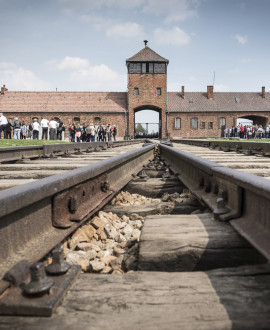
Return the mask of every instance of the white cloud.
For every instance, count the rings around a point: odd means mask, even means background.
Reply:
[[[0,62],[0,75],[2,83],[6,85],[6,87],[10,90],[26,91],[30,91],[35,90],[35,91],[51,89],[51,86],[47,83],[38,78],[32,71],[19,67],[18,68],[16,64],[7,62]]]
[[[161,16],[164,23],[171,23],[186,20],[198,16],[198,10],[201,0],[131,0],[133,1],[124,0],[58,0],[58,2],[63,11],[68,14],[77,13],[81,13],[93,15],[93,14],[97,15],[102,12],[103,16],[106,9],[110,11],[111,14],[113,11],[115,17],[120,11],[126,10],[128,15],[131,11],[148,15],[152,15]]]
[[[242,36],[238,34],[237,33],[234,37],[234,40],[235,38],[238,42],[238,43],[243,45],[247,43],[247,36]]]
[[[106,65],[102,64],[95,66],[91,66],[88,60],[75,57],[65,57],[63,60],[59,61],[54,60],[49,62],[50,65],[59,70],[66,70],[68,74],[67,79],[68,84],[70,85],[72,90],[79,90],[102,91],[106,91],[110,90],[117,91],[125,91],[127,82],[126,77],[119,74],[111,69]]]
[[[146,3],[143,8],[143,12],[149,14],[153,15],[154,14],[158,16],[165,15],[165,23],[170,23],[179,21],[183,21],[198,16],[197,9],[199,5],[199,0],[165,0],[167,1],[161,0],[149,0],[144,2]]]
[[[123,22],[115,20],[105,19],[104,18],[100,16],[87,15],[83,15],[79,18],[85,22],[91,23],[94,28],[98,31],[104,31],[107,37],[112,38],[125,38],[130,39],[130,37],[134,38],[139,37],[143,37],[144,35],[144,31],[142,25],[132,22]]]
[[[124,37],[125,38],[130,38],[131,35],[132,37],[133,38],[138,37],[143,35],[143,28],[139,24],[130,22],[125,23],[113,25],[107,28],[106,31],[106,35],[109,37],[120,38]]]
[[[70,57],[66,56],[61,62],[57,64],[57,68],[61,70],[78,70],[88,68],[90,65],[88,60],[76,57]]]
[[[169,45],[185,45],[190,43],[191,39],[189,35],[181,29],[180,28],[175,26],[170,29],[166,29],[158,28],[154,31],[154,38],[156,42],[156,43],[160,44]]]

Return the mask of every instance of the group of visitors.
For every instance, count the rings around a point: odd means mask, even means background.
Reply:
[[[43,139],[58,140],[62,140],[65,127],[60,118],[56,119],[52,117],[50,121],[42,116],[40,123],[36,117],[30,122],[20,121],[17,116],[9,120],[0,112],[0,140],[3,132],[3,138],[6,139]],[[117,130],[116,125],[106,124],[108,125],[94,125],[93,123],[87,124],[73,123],[68,126],[69,140],[71,142],[83,142],[106,141],[116,141]]]
[[[72,142],[84,142],[107,141],[112,141],[112,138],[115,142],[116,140],[117,130],[116,125],[109,125],[111,124],[103,125],[94,125],[93,123],[87,124],[85,123],[82,125],[78,123],[73,123],[68,126],[69,135],[69,140]]]
[[[261,126],[263,125],[244,125],[240,124],[236,127],[232,126],[229,130],[229,128],[225,128],[224,132],[224,136],[227,138],[232,137],[237,137],[241,139],[255,139],[270,138],[270,124],[264,127]]]
[[[56,139],[62,140],[62,132],[66,131],[61,119],[56,120],[52,117],[50,121],[48,119],[41,117],[41,122],[39,123],[37,118],[34,118],[32,122],[28,123],[24,121],[20,121],[17,116],[12,120],[8,119],[0,112],[0,140],[3,132],[3,139],[12,139],[12,128],[13,130],[13,139],[40,139],[40,131],[41,133],[41,139],[48,139],[48,133],[50,140],[58,140]]]

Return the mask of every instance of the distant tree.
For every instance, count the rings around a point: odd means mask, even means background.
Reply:
[[[146,131],[146,129],[141,125],[143,124],[139,123],[136,125],[136,133],[145,133]]]

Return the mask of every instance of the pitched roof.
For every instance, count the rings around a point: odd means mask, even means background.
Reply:
[[[0,95],[0,112],[43,112],[108,112],[106,111],[115,112],[125,112],[127,107],[127,92],[20,92],[6,91],[4,95]]]
[[[134,55],[126,60],[126,62],[164,62],[169,63],[169,62],[166,58],[162,57],[150,48],[147,46]]]
[[[265,93],[265,98],[262,97],[261,93],[251,92],[214,92],[214,96],[212,100],[207,98],[207,93],[199,92],[185,92],[183,99],[180,92],[168,92],[167,97],[167,111],[192,112],[209,112],[211,111],[216,112],[241,111],[239,112],[252,111],[270,111],[270,93]],[[236,98],[239,98],[240,102],[236,102]],[[190,102],[191,97],[193,102]]]

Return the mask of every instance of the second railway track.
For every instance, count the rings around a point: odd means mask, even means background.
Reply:
[[[132,151],[124,150],[132,147],[121,147],[123,154],[109,159],[109,152],[92,154],[97,157],[94,164],[89,163],[89,155],[66,155],[57,162],[55,158],[42,160],[36,160],[36,167],[48,164],[60,166],[67,160],[69,164],[74,160],[83,164],[72,171],[62,172],[48,172],[56,174],[31,183],[4,190],[0,193],[0,200],[3,207],[0,211],[1,226],[0,235],[1,277],[6,276],[0,283],[0,314],[11,314],[32,315],[32,318],[0,316],[0,328],[43,329],[127,329],[266,329],[270,328],[270,267],[270,237],[269,208],[270,190],[268,178],[268,158],[220,152],[177,144],[172,147],[165,144],[145,144]],[[42,296],[22,294],[22,289],[29,280],[29,266],[40,260],[56,245],[61,242],[89,219],[89,227],[93,215],[111,200],[123,188],[133,194],[137,192],[158,199],[147,205],[116,206],[107,205],[103,211],[117,213],[118,224],[136,213],[146,216],[138,246],[137,271],[121,275],[88,273],[80,274],[72,287],[66,290],[65,278],[76,276],[74,265],[65,275],[49,276],[56,284]],[[107,237],[99,230],[96,240],[100,239],[99,247],[121,244],[106,231]],[[191,198],[189,203],[185,202],[185,186],[198,200]],[[60,296],[67,291],[61,306],[56,309],[56,296]],[[18,165],[31,165],[32,161],[20,159]],[[257,165],[262,165],[256,173],[264,177],[250,175]],[[37,315],[49,315],[54,310],[52,318],[41,318]],[[128,246],[133,250],[134,239]],[[116,247],[115,256],[121,253]],[[242,162],[247,165],[242,172]],[[115,267],[108,262],[108,268]],[[20,262],[27,257],[28,262]]]

